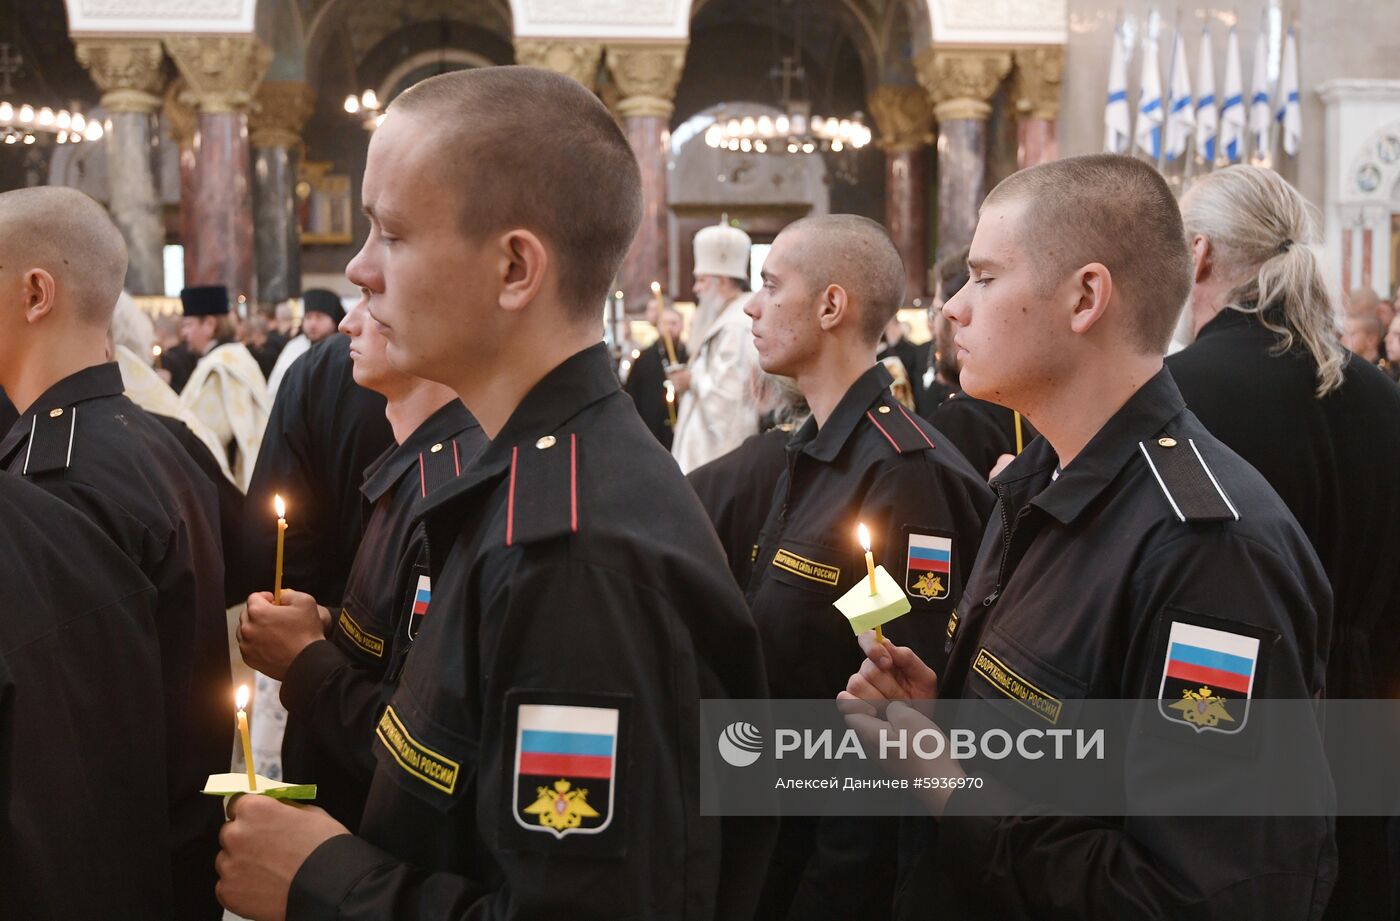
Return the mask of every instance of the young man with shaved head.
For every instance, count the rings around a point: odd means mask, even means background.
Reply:
[[[948,617],[969,570],[993,500],[986,482],[940,434],[890,394],[891,375],[874,358],[883,332],[903,300],[905,273],[899,254],[881,225],[854,215],[832,215],[796,221],[777,237],[762,269],[763,286],[746,305],[762,370],[794,379],[812,411],[787,447],[787,472],[780,478],[758,545],[746,594],[763,640],[771,692],[777,698],[829,698],[861,660],[861,652],[846,620],[831,603],[867,576],[856,530],[863,523],[873,537],[873,552],[910,598],[915,611],[889,625],[889,634],[932,657],[941,650]],[[805,919],[888,918],[896,828],[892,819],[785,819],[759,917]]]
[[[600,101],[573,79],[532,68],[496,67],[440,75],[417,84],[395,100],[371,142],[362,188],[370,235],[347,271],[387,341],[388,360],[402,372],[448,384],[478,420],[492,443],[463,474],[425,504],[432,597],[368,744],[378,760],[357,838],[317,808],[295,808],[261,797],[240,798],[223,833],[219,891],[228,908],[251,919],[749,918],[771,841],[769,821],[708,817],[699,814],[699,706],[701,698],[764,696],[765,681],[758,637],[699,502],[620,388],[601,339],[603,304],[637,226],[641,207],[640,171],[623,135]]]
[[[289,582],[278,605],[267,590],[249,595],[236,637],[245,663],[281,684],[277,694],[289,713],[281,749],[285,777],[318,784],[317,803],[350,828],[357,827],[374,767],[373,751],[367,743],[379,714],[381,682],[401,667],[428,609],[418,602],[418,579],[402,593],[395,582],[398,567],[417,568],[426,577],[426,536],[416,514],[426,497],[464,472],[486,444],[481,428],[447,386],[399,372],[388,363],[385,342],[363,299],[338,324],[348,338],[355,384],[385,396],[385,414],[393,429],[394,443],[365,469],[361,494],[371,511],[342,595],[319,599]]]
[[[165,771],[171,819],[169,842],[128,842],[129,846],[169,849],[177,918],[211,918],[219,915],[212,893],[212,864],[220,818],[218,803],[199,793],[208,774],[225,770],[229,761],[229,661],[222,587],[223,564],[215,488],[166,427],[125,397],[118,364],[108,361],[108,328],[128,268],[124,240],[101,206],[76,190],[46,187],[0,193],[0,385],[22,413],[0,444],[0,469],[27,479],[85,513],[137,564],[157,589],[157,627],[164,693]]]
[[[1129,768],[1113,781],[1156,808],[1119,818],[1055,814],[1053,788],[1008,795],[1001,815],[979,815],[978,791],[933,790],[922,800],[935,817],[907,827],[896,916],[902,919],[1085,918],[1316,919],[1327,901],[1336,869],[1330,820],[1319,810],[1299,816],[1199,815],[1202,779],[1245,776],[1252,787],[1323,759],[1315,724],[1292,725],[1284,758],[1257,764],[1269,723],[1248,718],[1251,698],[1311,699],[1322,693],[1332,598],[1323,570],[1299,526],[1264,478],[1206,430],[1186,406],[1162,358],[1191,284],[1191,263],[1177,203],[1157,170],[1137,159],[1098,155],[1057,161],[1014,174],[987,196],[970,250],[971,281],[942,308],[953,324],[966,392],[1022,411],[1042,435],[993,480],[998,505],[950,630],[948,662],[932,669],[918,651],[862,636],[869,657],[839,696],[872,702],[965,698],[1008,703],[986,719],[1008,733],[1076,724],[1082,699],[1142,701],[1129,734],[1109,729]],[[899,731],[917,732],[932,724],[908,706],[878,710]],[[1311,809],[1331,788],[1325,775],[1308,779],[1287,808]],[[851,721],[874,732],[887,725],[874,708]],[[1199,732],[1193,718],[1207,708],[1220,730]],[[1155,766],[1172,756],[1190,759],[1190,771]],[[945,759],[933,766],[955,780],[963,768]]]

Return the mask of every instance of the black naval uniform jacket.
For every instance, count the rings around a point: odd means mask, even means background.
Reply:
[[[884,630],[891,640],[932,658],[942,649],[946,620],[970,570],[994,499],[988,486],[936,429],[901,406],[888,390],[892,378],[882,365],[874,365],[852,385],[820,430],[810,418],[787,444],[787,469],[778,482],[762,532],[748,589],[748,600],[763,641],[772,695],[782,699],[828,699],[843,688],[864,657],[849,624],[832,603],[867,576],[864,553],[857,541],[857,525],[864,522],[872,537],[874,558],[904,589],[914,609]],[[910,548],[948,557],[945,569],[931,571],[908,567]]]
[[[1304,700],[1322,693],[1332,598],[1319,562],[1294,519],[1260,474],[1218,440],[1189,411],[1165,368],[1141,387],[1055,478],[1057,459],[1049,443],[1039,438],[994,481],[998,503],[966,590],[948,626],[952,656],[940,674],[939,696],[1026,701],[1027,724],[1043,727],[1066,700],[1095,699],[1183,700],[1178,681],[1167,677],[1168,646],[1174,637],[1203,636],[1256,645],[1252,689],[1224,701],[1239,714],[1243,696]],[[981,817],[964,814],[958,799],[979,794],[957,791],[943,820],[909,820],[895,911],[900,919],[1174,918],[1283,921],[1318,917],[1331,889],[1336,860],[1329,820],[1323,817],[1205,817],[1185,815],[1114,818],[1043,815]],[[1151,744],[1198,746],[1192,726],[1163,717]],[[1299,754],[1321,754],[1319,738],[1289,740]],[[1202,751],[1201,771],[1210,772],[1211,757],[1231,758],[1229,750]]]
[[[773,428],[747,438],[735,449],[691,471],[686,477],[699,498],[716,531],[738,585],[747,587],[758,548],[758,539],[778,482],[787,465],[786,447],[795,427],[787,425]]]
[[[248,489],[243,537],[235,560],[231,560],[227,583],[228,604],[241,603],[251,592],[268,589],[274,574],[276,538],[274,495],[280,494],[287,503],[289,528],[285,536],[283,585],[310,594],[326,605],[339,602],[365,526],[366,512],[359,493],[365,468],[394,443],[391,429],[385,417],[385,397],[355,384],[348,336],[335,334],[315,345],[290,366],[279,388]]]
[[[958,448],[978,472],[988,476],[1001,455],[1016,454],[1015,415],[1011,409],[955,391],[925,417]],[[1022,418],[1022,447],[1029,444],[1037,435],[1029,421]]]
[[[82,513],[18,477],[0,472],[0,727],[0,916],[16,919],[134,918],[171,919],[170,865],[167,850],[168,821],[163,762],[157,755],[166,746],[163,722],[150,716],[162,707],[159,649],[154,620],[155,590],[136,565]]]
[[[432,603],[371,742],[378,762],[358,837],[333,837],[314,851],[293,878],[288,919],[454,918],[695,919],[747,917],[772,842],[768,820],[703,818],[699,813],[700,699],[763,697],[765,679],[758,638],[705,515],[672,460],[647,430],[620,389],[601,343],[570,357],[535,386],[470,470],[427,500],[427,520],[432,560]]]
[[[402,444],[391,447],[366,470],[362,493],[372,510],[340,604],[334,609],[328,639],[311,644],[294,659],[281,684],[280,697],[289,712],[282,754],[285,776],[318,784],[316,803],[354,831],[359,822],[375,764],[370,741],[382,706],[383,681],[403,643],[399,631],[416,630],[426,612],[426,603],[415,608],[421,586],[415,577],[403,593],[396,584],[399,569],[415,566],[426,553],[425,530],[416,520],[421,503],[438,488],[463,474],[486,443],[483,431],[465,407],[455,397],[422,423]]]
[[[946,618],[970,568],[993,501],[990,488],[940,432],[902,406],[890,393],[891,374],[877,363],[855,381],[819,430],[814,417],[801,426],[786,447],[786,469],[779,479],[759,539],[747,596],[763,642],[771,692],[775,698],[831,699],[864,659],[848,621],[832,604],[855,585],[865,585],[868,571],[856,536],[859,522],[870,530],[875,560],[903,587],[913,610],[885,626],[886,636],[933,659],[941,649]],[[893,819],[784,819],[773,863],[769,868],[760,915],[780,919],[888,919],[898,825]],[[911,554],[940,556],[943,566],[931,570],[909,565]]]
[[[222,595],[224,565],[215,488],[168,430],[127,398],[117,364],[111,363],[86,368],[55,384],[30,406],[0,444],[0,467],[23,477],[82,511],[125,551],[156,587],[156,621],[164,695],[167,777],[171,822],[170,851],[178,917],[218,917],[212,862],[222,817],[218,802],[200,794],[208,775],[226,770],[230,754],[229,705],[230,669],[226,618]]]

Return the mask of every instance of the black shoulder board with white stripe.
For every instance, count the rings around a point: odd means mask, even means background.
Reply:
[[[69,406],[36,412],[33,421],[22,474],[28,476],[66,470],[71,463],[76,424],[77,406]]]
[[[1139,446],[1156,480],[1178,518],[1184,522],[1212,522],[1238,520],[1240,515],[1191,439],[1181,440],[1165,435],[1157,438],[1141,442]]]
[[[926,428],[901,404],[889,394],[885,394],[866,414],[867,418],[877,430],[900,454],[932,449],[936,446]]]

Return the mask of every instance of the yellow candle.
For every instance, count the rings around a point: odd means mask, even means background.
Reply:
[[[256,779],[246,707],[249,699],[249,691],[247,685],[241,685],[236,691],[237,725],[245,758],[248,781],[250,791],[256,791]]]
[[[674,386],[668,379],[664,386],[669,422],[674,429],[677,419],[675,409],[675,391]]]
[[[878,594],[878,588],[876,580],[875,567],[871,545],[871,539],[867,527],[862,523],[858,523],[858,538],[864,552],[867,569],[871,596]],[[878,624],[875,628],[877,642],[883,643],[883,634],[881,628]]]
[[[1023,441],[1022,418],[1020,413],[1017,410],[1014,414],[1015,437],[1016,447],[1016,454],[1019,455],[1023,449]]]
[[[671,365],[678,365],[677,354],[672,339],[668,332],[662,329],[661,334],[666,351],[668,356],[668,360]]]
[[[284,537],[287,526],[285,518],[285,505],[279,494],[275,496],[275,507],[278,518],[277,525],[278,530],[276,556],[274,588],[274,604],[280,605],[280,596],[283,572],[284,542]]]

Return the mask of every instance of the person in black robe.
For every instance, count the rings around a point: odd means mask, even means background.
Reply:
[[[668,401],[667,368],[672,365],[662,332],[670,336],[677,366],[683,366],[689,358],[685,345],[680,339],[683,318],[672,308],[663,308],[657,320],[658,337],[654,343],[641,351],[627,376],[624,389],[636,404],[637,410],[647,427],[669,451],[672,445],[677,405],[674,399]]]

